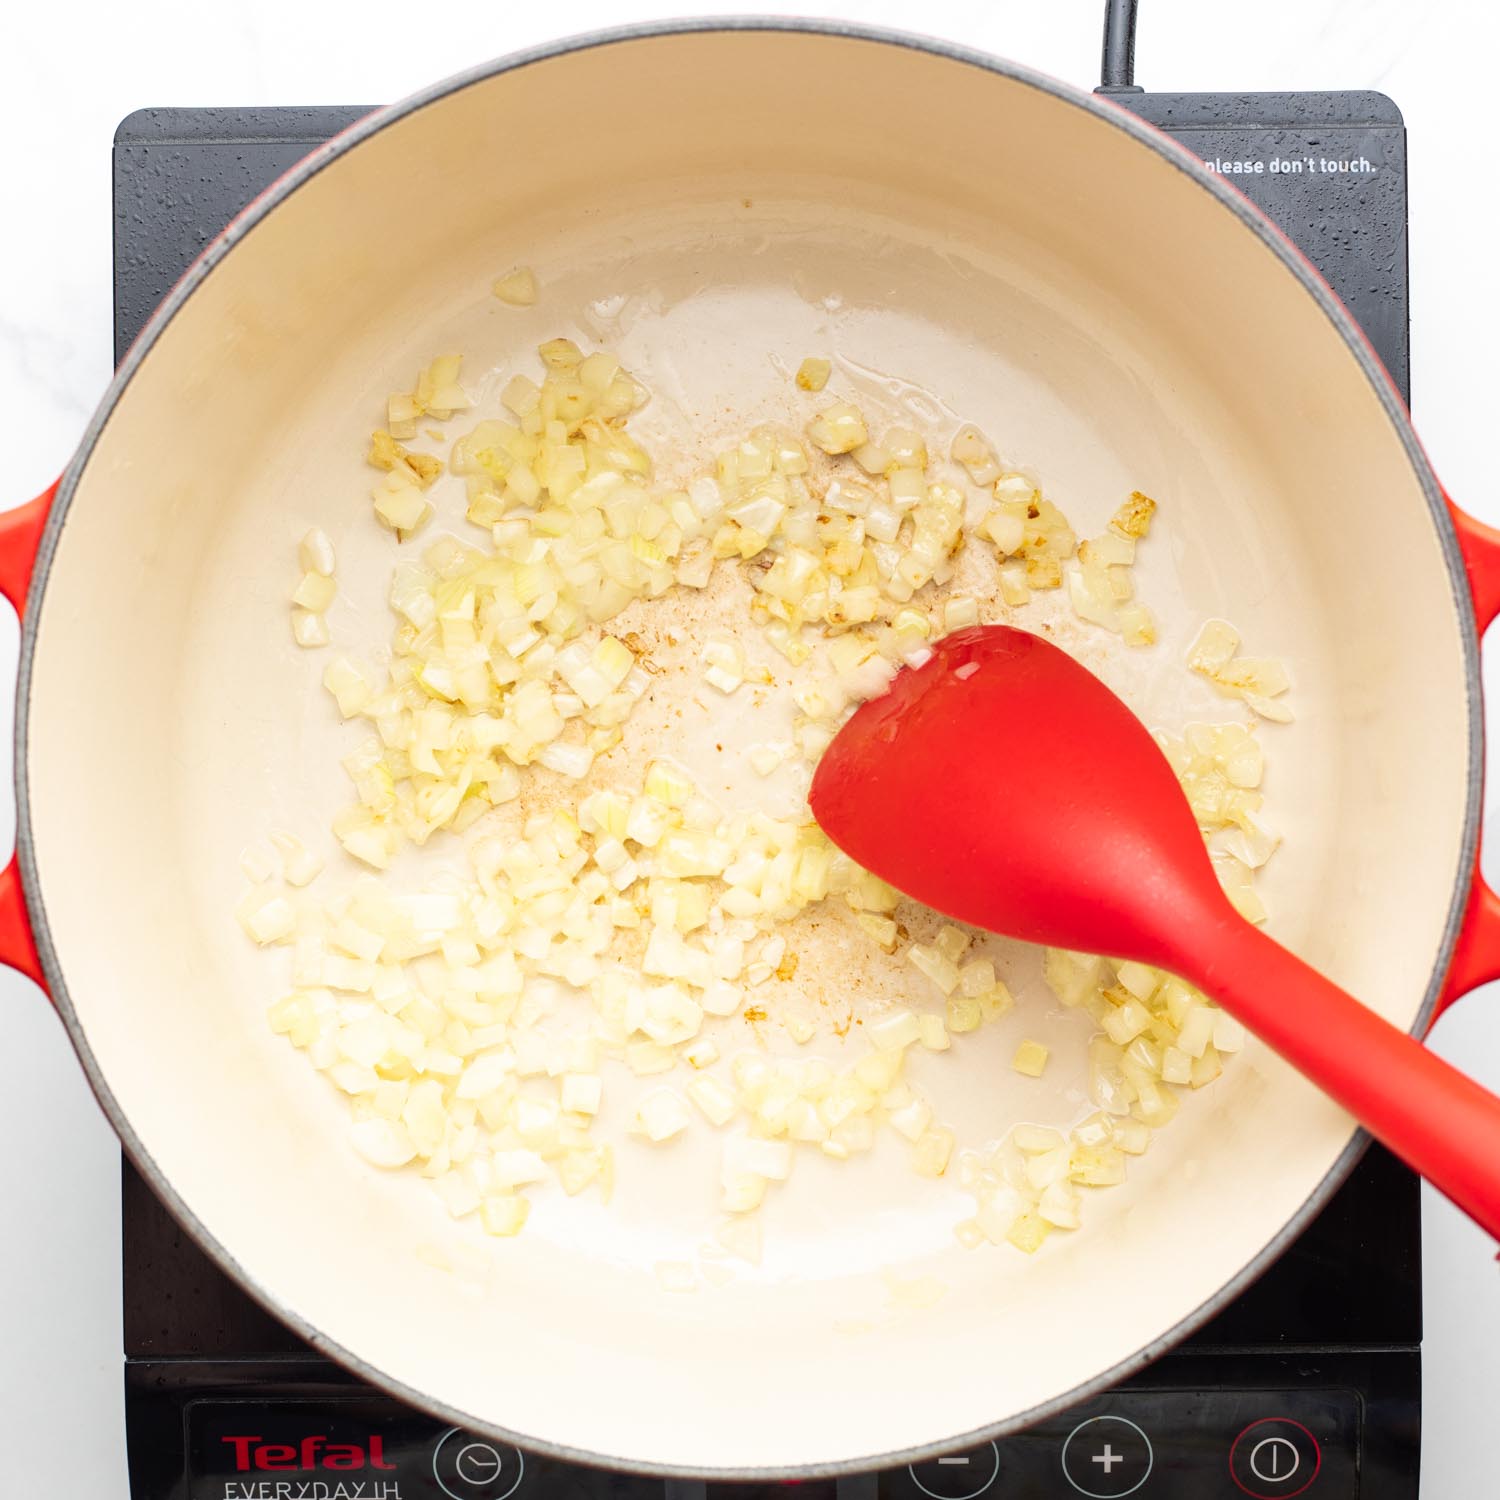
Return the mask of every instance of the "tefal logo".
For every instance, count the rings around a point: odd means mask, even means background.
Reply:
[[[236,1472],[280,1472],[320,1469],[340,1471],[355,1471],[367,1468],[391,1471],[399,1466],[384,1459],[382,1435],[372,1433],[364,1444],[329,1443],[323,1435],[313,1434],[302,1438],[299,1443],[267,1443],[261,1435],[231,1435],[219,1439],[232,1448]]]

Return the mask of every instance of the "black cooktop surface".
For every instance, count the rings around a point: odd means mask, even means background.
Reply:
[[[1404,1500],[1417,1494],[1421,1322],[1418,1191],[1414,1177],[1375,1146],[1319,1218],[1258,1283],[1178,1349],[1120,1389],[1029,1432],[942,1463],[800,1487],[872,1500],[876,1490],[908,1500],[1070,1495],[1174,1497],[1305,1494],[1316,1500]],[[322,1359],[239,1290],[186,1237],[127,1163],[123,1171],[126,1396],[134,1500],[330,1500],[355,1479],[325,1469],[330,1443],[361,1454],[356,1500],[482,1500],[638,1491],[661,1497],[663,1485],[537,1458],[457,1432],[381,1397]],[[1403,392],[1407,393],[1406,142],[1399,112],[1380,94],[1332,93],[1283,95],[1127,94],[1119,101],[1171,133],[1254,200],[1304,250],[1350,307]],[[119,358],[186,265],[267,182],[365,111],[359,108],[143,110],[122,123],[114,144],[115,349]]]

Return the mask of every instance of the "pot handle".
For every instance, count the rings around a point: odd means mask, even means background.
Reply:
[[[1500,976],[1500,898],[1482,876],[1477,848],[1468,902],[1448,972],[1433,1018],[1464,994]],[[1469,581],[1477,631],[1481,638],[1500,612],[1500,529],[1487,525],[1459,509],[1449,497],[1448,504]]]
[[[30,580],[47,517],[61,482],[60,478],[37,498],[0,515],[0,592],[15,608],[18,618],[23,617]],[[32,978],[44,991],[47,987],[25,904],[17,853],[0,872],[0,963]]]

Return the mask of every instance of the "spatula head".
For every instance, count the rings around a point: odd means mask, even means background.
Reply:
[[[1193,816],[1170,765],[1149,732],[1118,697],[1072,657],[1040,636],[1001,625],[962,630],[943,639],[923,666],[901,670],[885,694],[862,705],[834,738],[813,777],[809,803],[818,822],[839,847],[899,890],[956,919],[1034,942],[1166,964],[1181,950],[1184,924],[1221,916],[1226,906]]]

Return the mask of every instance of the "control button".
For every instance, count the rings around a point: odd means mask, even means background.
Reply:
[[[433,1453],[432,1470],[438,1486],[452,1500],[506,1500],[519,1487],[524,1471],[524,1456],[511,1445],[499,1444],[459,1428],[451,1428],[440,1438]]]
[[[1061,1456],[1064,1475],[1075,1491],[1094,1500],[1118,1500],[1133,1493],[1143,1485],[1151,1472],[1154,1461],[1152,1446],[1144,1431],[1133,1422],[1117,1416],[1105,1415],[1088,1419],[1074,1428],[1064,1443]]]
[[[1321,1466],[1321,1450],[1312,1433],[1300,1423],[1288,1418],[1268,1418],[1249,1424],[1236,1438],[1230,1453],[1230,1467],[1232,1478],[1241,1490],[1259,1500],[1280,1500],[1302,1494],[1312,1484]]]
[[[999,1454],[995,1443],[991,1442],[976,1448],[911,1465],[908,1471],[919,1490],[936,1500],[973,1500],[991,1487],[999,1472]]]

